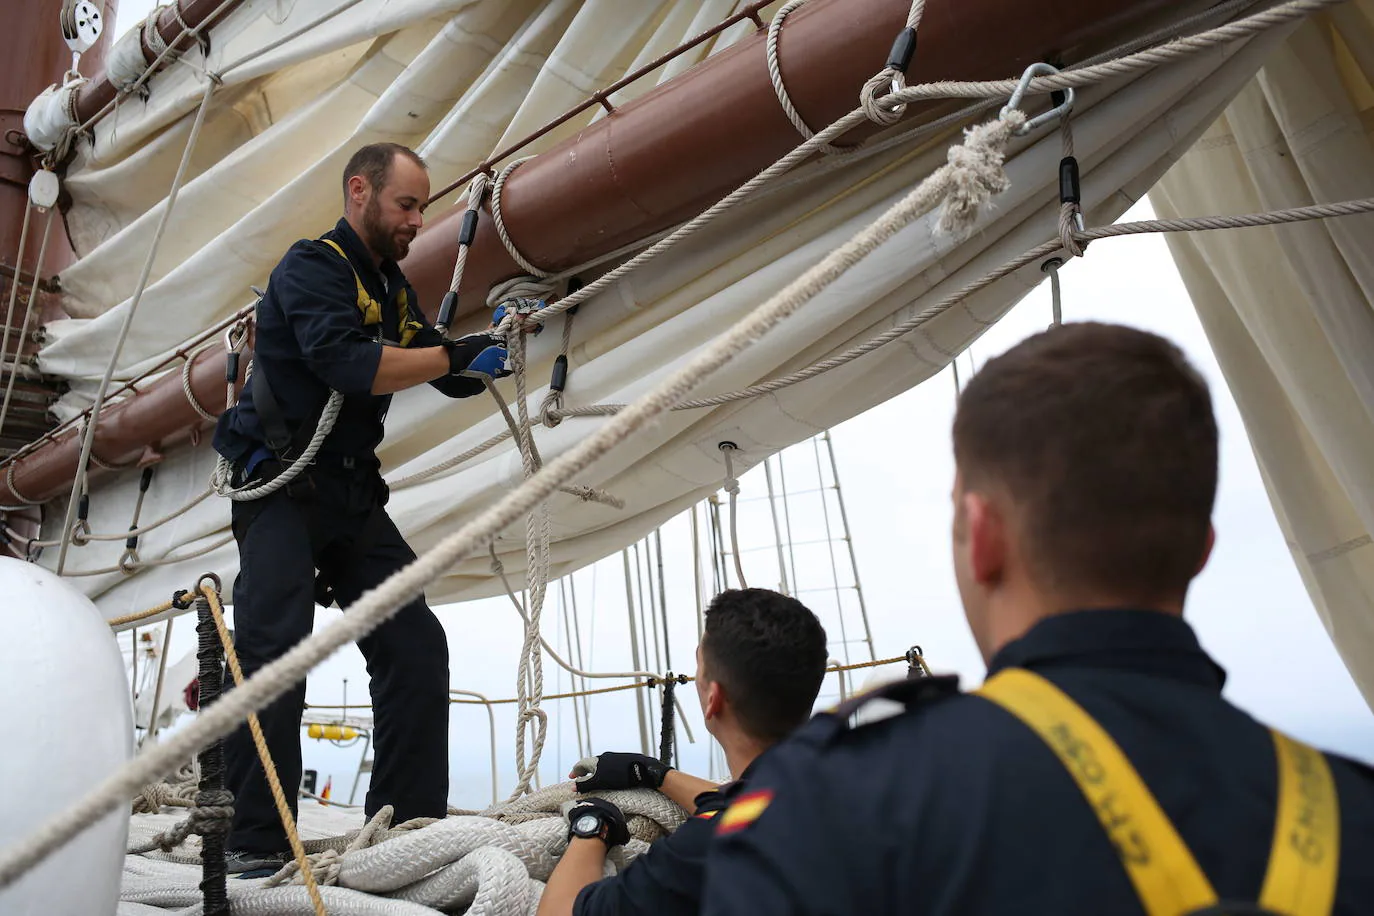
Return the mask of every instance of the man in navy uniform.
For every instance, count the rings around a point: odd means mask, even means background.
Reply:
[[[1208,387],[1175,346],[1156,336],[1120,326],[1081,324],[1047,330],[988,363],[962,393],[954,425],[953,560],[968,622],[988,666],[988,680],[975,694],[959,694],[952,678],[912,679],[875,692],[906,707],[895,715],[858,725],[852,715],[871,695],[815,718],[764,760],[749,792],[720,816],[708,860],[705,914],[1092,914],[1279,913],[1289,915],[1369,912],[1374,886],[1374,771],[1309,748],[1270,730],[1221,698],[1225,672],[1208,657],[1182,616],[1186,592],[1212,550],[1218,438]]]
[[[622,812],[610,801],[591,797],[569,811],[570,841],[542,896],[537,916],[693,916],[699,910],[704,863],[713,818],[746,787],[758,757],[809,718],[826,671],[826,633],[814,614],[794,598],[758,588],[722,591],[706,610],[702,641],[697,651],[696,687],[707,730],[720,743],[734,782],[721,786],[686,774],[642,754],[606,753],[578,764],[573,771],[580,792],[647,787],[657,789],[693,815],[671,835],[658,841],[619,875],[601,880],[608,849],[630,839]]]
[[[213,442],[217,451],[235,464],[239,482],[262,484],[303,452],[332,389],[344,396],[337,420],[307,472],[270,496],[232,503],[232,528],[240,550],[240,571],[234,590],[235,646],[246,676],[274,660],[311,633],[316,602],[346,607],[416,558],[384,509],[388,495],[374,451],[384,436],[384,419],[393,393],[427,382],[449,397],[467,397],[484,391],[483,378],[506,374],[500,339],[485,333],[448,341],[423,319],[414,291],[398,267],[421,226],[430,188],[424,160],[400,144],[378,143],[358,149],[343,171],[344,217],[320,239],[296,242],[276,267],[258,307],[253,373],[237,405],[220,418]],[[449,679],[445,630],[420,596],[359,642],[369,671],[375,717],[375,763],[365,807],[367,815],[392,804],[395,820],[447,816]],[[228,843],[230,872],[274,871],[286,858],[288,843],[246,726],[226,741],[227,787],[235,794],[235,815]],[[299,728],[305,693],[304,680],[258,715],[293,814],[302,767]]]

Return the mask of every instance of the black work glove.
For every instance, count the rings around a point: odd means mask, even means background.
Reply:
[[[615,804],[603,798],[590,798],[572,805],[567,814],[569,825],[569,841],[574,837],[571,827],[579,818],[590,813],[599,817],[602,823],[602,832],[600,837],[609,849],[626,844],[630,838],[625,816]]]
[[[575,782],[577,791],[582,792],[613,789],[661,788],[667,773],[673,768],[652,757],[636,753],[606,752],[598,756],[585,758],[575,764],[570,776]]]
[[[493,379],[505,377],[511,374],[505,365],[508,356],[504,340],[498,335],[487,333],[477,333],[454,339],[446,339],[442,342],[449,356],[450,374],[456,376]]]

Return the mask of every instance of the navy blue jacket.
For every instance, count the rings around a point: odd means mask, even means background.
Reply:
[[[757,760],[741,774],[739,780],[696,796],[694,814],[672,834],[656,842],[620,874],[589,885],[580,892],[574,903],[572,916],[695,916],[699,912],[707,851],[711,841],[713,820],[744,789]]]
[[[346,220],[341,219],[323,238],[336,241],[347,255],[349,264],[321,240],[301,240],[293,245],[271,273],[267,291],[256,310],[254,372],[265,374],[292,432],[303,423],[314,424],[332,388],[346,396],[335,427],[323,444],[321,455],[375,461],[374,452],[384,436],[384,421],[392,396],[370,394],[381,357],[380,336],[393,343],[398,341],[400,291],[406,290],[411,318],[422,326],[409,344],[411,348],[439,346],[441,337],[419,310],[417,296],[396,264],[388,259],[377,268],[364,244]],[[232,461],[242,462],[265,444],[266,435],[254,405],[251,378],[235,407],[221,416],[214,437],[214,449]],[[481,380],[447,376],[429,383],[449,397],[467,397],[484,391]],[[381,324],[364,327],[354,270],[371,296],[383,304]]]
[[[709,853],[703,912],[709,916],[796,914],[1138,914],[1143,911],[1125,869],[1076,783],[1041,739],[1008,711],[979,696],[962,695],[939,679],[897,716],[853,727],[834,716],[818,715],[791,739],[772,750],[753,778],[753,793],[772,792],[766,807],[752,824],[718,835]],[[1100,610],[1067,614],[1042,621],[995,656],[988,673],[1019,666],[1046,677],[1083,707],[1118,743],[1168,815],[1223,901],[1257,901],[1267,864],[1276,820],[1277,763],[1270,731],[1220,697],[1225,673],[1202,651],[1190,626],[1178,618],[1148,611]],[[1340,802],[1341,858],[1335,914],[1370,913],[1374,905],[1374,770],[1328,754]],[[729,828],[734,811],[718,819]]]

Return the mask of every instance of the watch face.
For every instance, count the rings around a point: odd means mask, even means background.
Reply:
[[[600,830],[600,818],[593,814],[588,813],[578,817],[572,826],[573,832],[579,836],[590,837],[596,836]]]

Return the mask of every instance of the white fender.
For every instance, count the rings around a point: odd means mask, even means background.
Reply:
[[[0,792],[0,848],[24,841],[42,823],[80,798],[131,757],[132,749],[131,701],[124,663],[105,618],[88,598],[47,570],[19,560],[0,557]],[[0,889],[0,913],[10,916],[109,916],[116,912],[129,823],[129,810],[123,806],[100,819],[9,887]]]

